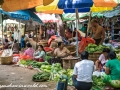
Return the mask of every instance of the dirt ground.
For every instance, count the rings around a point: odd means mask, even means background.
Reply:
[[[57,82],[49,81],[51,82],[33,82],[32,80],[32,76],[38,72],[37,70],[31,70],[27,68],[20,67],[11,65],[0,65],[0,72],[1,70],[0,77],[0,90],[56,90],[56,88]],[[8,86],[8,85],[13,86],[17,85],[20,87],[4,87],[5,85]],[[74,90],[73,88],[68,86],[68,90]],[[30,85],[30,87],[26,86],[27,87],[21,87],[24,85]],[[31,87],[32,84],[34,87]]]

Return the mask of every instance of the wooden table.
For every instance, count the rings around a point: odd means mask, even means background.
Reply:
[[[63,66],[64,69],[73,69],[76,62],[77,63],[79,60],[80,62],[80,57],[76,57],[72,58],[62,58]]]

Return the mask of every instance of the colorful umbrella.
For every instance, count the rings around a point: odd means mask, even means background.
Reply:
[[[27,9],[32,8],[39,5],[47,5],[54,1],[55,0],[4,0],[4,3],[2,5],[2,9],[5,11],[10,11],[8,12],[14,11]]]
[[[98,7],[116,7],[117,5],[117,3],[113,0],[93,0],[95,6]]]
[[[92,7],[93,3],[93,1],[91,0],[59,0],[58,5],[58,6],[60,9],[73,8],[79,8],[88,7]]]
[[[94,12],[99,12],[106,11],[113,10],[113,7],[95,7],[95,6],[94,4],[91,8],[91,11]]]
[[[76,28],[78,31],[78,21],[79,17],[78,13],[78,9],[75,9],[77,8],[81,9],[79,8],[88,8],[92,7],[93,3],[93,1],[91,0],[68,0],[70,1],[66,0],[59,0],[58,4],[58,8],[63,9],[72,9],[73,11],[73,8],[76,13],[76,19],[77,17],[76,22],[77,23],[76,26],[77,24]],[[78,37],[76,37],[76,42],[77,40],[76,47],[76,55],[78,58]],[[78,34],[76,31],[76,36],[78,36]]]
[[[58,2],[61,1],[62,2],[61,0],[54,0],[51,4],[47,5],[46,6],[42,5],[35,7],[35,11],[34,9],[35,12],[40,12],[50,14],[54,13],[57,14],[63,14],[63,12],[66,13],[74,13],[75,11],[75,9],[70,8],[69,10],[68,8],[63,10],[64,9],[59,9],[57,5],[58,4],[59,6]],[[78,12],[83,12],[81,13],[85,12],[89,12],[91,10],[93,12],[99,12],[111,10],[114,8],[110,7],[95,7],[95,6],[94,4],[91,8],[89,7],[90,8],[79,9],[78,8]],[[90,1],[90,3],[92,3],[92,0],[89,0],[89,2],[86,2],[84,1],[85,2],[81,5],[84,5],[86,3],[87,5]],[[64,5],[65,1],[65,0],[63,2],[62,4],[65,6],[65,3]],[[67,5],[70,7],[70,4]],[[80,8],[82,6],[78,7]],[[81,1],[82,3],[82,0],[80,0]],[[81,3],[77,4],[78,5]]]
[[[62,14],[62,18],[65,22],[66,21],[76,20],[76,14],[74,13],[69,13],[65,14]],[[79,13],[79,17],[80,19],[83,18],[87,17],[87,19],[90,15],[90,13]],[[99,17],[103,17],[103,14],[99,13],[92,13],[91,17],[93,17],[97,16],[99,19]]]
[[[11,18],[13,19],[24,20],[28,21],[28,20],[32,19],[32,20],[37,22],[42,23],[42,20],[34,13],[28,10],[21,10],[14,12],[6,12],[1,9],[0,8],[0,12],[3,14],[7,15]]]

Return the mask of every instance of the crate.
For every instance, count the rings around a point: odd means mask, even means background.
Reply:
[[[14,56],[8,56],[4,57],[0,57],[0,61],[1,65],[10,65],[12,63],[13,57]]]
[[[48,42],[46,41],[42,41],[38,43],[40,44],[38,45],[42,45],[43,47],[47,47],[48,46]]]
[[[63,59],[63,67],[64,69],[68,69],[72,68],[72,64],[71,60],[67,60]]]
[[[74,45],[66,45],[65,47],[71,52],[77,51],[76,50],[76,46]]]
[[[94,63],[97,59],[98,61],[99,56],[103,53],[99,52],[95,52],[97,53],[93,53],[89,54],[89,58],[87,59],[94,61]]]
[[[66,69],[73,69],[75,65],[79,60],[79,58],[75,58],[77,59],[62,59],[63,63],[63,68]]]

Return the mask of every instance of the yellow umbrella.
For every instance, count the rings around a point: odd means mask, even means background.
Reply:
[[[48,14],[53,14],[51,13],[58,14],[63,14],[63,10],[58,8],[57,3],[58,5],[59,0],[55,0],[50,4],[45,6],[43,5],[38,6],[34,9],[36,9],[36,12],[40,12]]]
[[[94,4],[91,8],[91,11],[94,12],[99,12],[106,11],[113,10],[113,7],[95,7]]]
[[[61,9],[58,9],[54,10],[42,11],[42,13],[50,14],[54,14],[52,13],[57,14],[63,14],[63,10]]]
[[[2,5],[2,9],[5,11],[9,11],[10,12],[20,10],[29,9],[39,5],[47,5],[53,2],[55,0],[4,0],[4,3]]]

